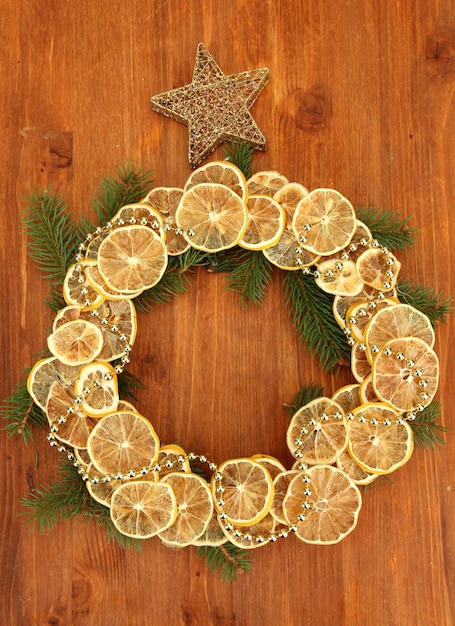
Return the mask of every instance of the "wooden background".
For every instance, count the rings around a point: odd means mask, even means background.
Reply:
[[[269,65],[271,80],[251,111],[268,140],[268,152],[255,155],[255,169],[276,169],[309,187],[334,186],[355,204],[391,208],[413,217],[411,225],[422,229],[414,249],[401,257],[403,275],[450,294],[454,287],[455,119],[455,6],[453,0],[238,0],[64,0],[1,0],[0,94],[1,240],[1,337],[0,398],[10,395],[23,369],[32,364],[44,346],[50,317],[43,303],[48,288],[26,253],[20,224],[24,193],[50,185],[64,196],[76,215],[91,214],[91,201],[102,177],[128,161],[152,168],[157,185],[183,185],[187,176],[187,128],[149,110],[149,96],[190,82],[197,42],[204,41],[226,74]],[[454,625],[455,478],[454,471],[453,318],[438,331],[436,348],[443,368],[438,397],[443,405],[441,420],[448,427],[447,444],[427,453],[418,449],[407,466],[367,494],[356,531],[333,547],[306,546],[294,537],[254,552],[254,569],[231,585],[210,574],[191,548],[173,552],[154,539],[144,545],[142,554],[126,552],[107,542],[103,530],[78,520],[61,524],[44,536],[23,527],[18,502],[32,488],[53,479],[58,458],[40,431],[33,446],[1,433],[0,530],[0,583],[1,625],[160,626],[299,626],[303,624],[361,626]],[[219,462],[229,457],[264,452],[291,462],[284,443],[288,416],[283,406],[304,383],[321,382],[328,394],[351,380],[347,368],[335,376],[325,374],[296,337],[288,319],[278,274],[261,308],[240,308],[236,296],[223,288],[223,276],[196,273],[192,290],[140,320],[132,368],[149,386],[138,405],[152,420],[163,442],[176,441]]]

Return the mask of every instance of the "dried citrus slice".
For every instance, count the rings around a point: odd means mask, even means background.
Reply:
[[[92,432],[95,425],[95,421],[88,417],[75,403],[75,397],[71,390],[63,386],[58,382],[54,382],[50,389],[46,407],[46,415],[51,426],[57,426],[58,430],[54,436],[60,441],[76,448],[86,448],[89,435]]]
[[[251,176],[247,181],[247,185],[249,194],[254,194],[265,195],[273,197],[276,192],[289,182],[285,176],[276,171],[258,171]]]
[[[341,470],[357,485],[366,485],[371,483],[377,478],[378,474],[370,473],[363,469],[352,457],[348,450],[346,450],[341,453],[336,462],[336,466]]]
[[[375,345],[381,348],[389,341],[396,338],[411,337],[417,337],[423,340],[432,348],[435,340],[435,334],[431,323],[428,317],[423,313],[411,306],[406,304],[395,304],[395,306],[387,307],[387,310],[380,310],[372,318],[365,330],[365,342],[370,348]]]
[[[128,411],[118,411],[102,418],[98,421],[89,438],[87,447],[94,466],[100,473],[110,475],[127,474],[131,471],[139,472],[143,468],[150,468],[157,459],[159,447],[159,441],[158,437],[149,421],[139,414]]]
[[[54,382],[59,382],[62,387],[73,390],[74,386],[74,382],[79,372],[79,366],[71,366],[64,364],[55,357],[47,357],[36,362],[29,373],[27,380],[27,388],[28,392],[36,404],[43,410],[45,410],[50,388]]]
[[[351,479],[342,471],[332,466],[325,465],[312,467],[292,479],[283,502],[283,511],[289,523],[297,525],[296,535],[301,540],[307,543],[324,545],[337,543],[355,529],[362,502],[362,498],[359,489]]]
[[[127,204],[120,208],[118,212],[114,216],[111,221],[114,223],[120,223],[120,225],[130,225],[139,224],[153,228],[162,238],[163,234],[164,219],[158,210],[158,207],[150,206],[150,203],[141,202],[139,203]]]
[[[150,538],[166,530],[174,523],[177,516],[177,500],[171,485],[164,483],[157,483],[149,481],[135,481],[125,483],[117,488],[112,495],[110,511],[112,522],[119,532],[127,536],[139,539]]]
[[[350,202],[337,191],[330,189],[315,189],[300,201],[295,210],[292,225],[295,236],[302,246],[316,254],[329,255],[341,250],[347,246],[351,240],[356,228],[356,221],[355,212]]]
[[[381,400],[388,403],[400,411],[412,411],[420,405],[425,406],[430,403],[437,390],[439,375],[439,363],[437,355],[422,339],[414,337],[390,340],[376,357],[372,365],[373,385],[377,395]]]
[[[361,400],[360,404],[365,404],[371,402],[378,402],[380,401],[376,394],[373,384],[373,378],[370,370],[370,373],[363,378],[365,379],[361,382],[359,392],[360,400]]]
[[[180,446],[176,444],[168,444],[160,447],[156,464],[160,466],[160,470],[154,470],[154,475],[156,480],[160,480],[165,475],[169,473],[178,471],[191,472],[190,462],[184,449]]]
[[[309,190],[300,183],[290,182],[280,188],[273,197],[283,208],[286,213],[286,225],[289,230],[292,230],[292,221],[297,206],[301,200],[309,194]]]
[[[164,230],[166,234],[166,247],[169,255],[179,255],[189,249],[190,245],[183,237],[176,227],[175,218],[175,214],[179,203],[183,194],[183,189],[175,187],[156,187],[150,191],[144,200],[145,203],[149,204],[159,212],[164,221]]]
[[[98,268],[103,279],[110,288],[122,292],[133,293],[145,289],[150,288],[159,282],[165,271],[167,264],[167,254],[165,245],[160,237],[152,230],[146,226],[132,225],[118,228],[110,232],[101,244],[98,251]]]
[[[239,196],[242,200],[246,200],[248,195],[247,182],[241,170],[233,164],[227,161],[212,161],[194,170],[190,175],[186,182],[184,189],[185,192],[197,185],[203,183],[209,183],[220,184],[226,186]]]
[[[219,513],[224,513],[229,521],[235,525],[244,526],[253,525],[265,517],[270,510],[273,499],[273,481],[267,469],[259,462],[246,458],[239,458],[226,461],[221,464],[212,479],[212,490],[216,507]]]
[[[363,284],[358,276],[355,263],[351,260],[332,259],[319,262],[315,281],[319,288],[328,293],[341,296],[354,296],[360,293],[363,288]]]
[[[365,331],[368,324],[378,312],[387,307],[395,305],[399,302],[396,298],[383,298],[377,302],[375,301],[362,301],[352,305],[348,310],[346,314],[346,327],[351,331],[351,335],[357,343],[361,343],[365,342]]]
[[[360,404],[361,404],[359,396],[360,383],[355,383],[346,385],[340,388],[333,394],[331,399],[336,403],[341,406],[345,414],[351,411]]]
[[[91,286],[104,298],[112,300],[116,299],[118,300],[131,299],[136,297],[142,293],[142,289],[138,291],[129,293],[117,291],[109,287],[99,272],[98,264],[95,261],[94,265],[87,267],[86,272],[86,277]]]
[[[334,462],[339,454],[347,447],[347,434],[344,411],[341,406],[329,398],[321,397],[311,401],[301,408],[293,415],[287,431],[287,445],[292,455],[307,463],[325,464]]]
[[[177,505],[177,515],[173,525],[163,532],[159,533],[160,538],[167,544],[178,547],[184,547],[191,544],[205,533],[213,514],[213,502],[208,484],[198,475],[190,473],[174,472],[163,477],[161,483],[169,485],[175,494]]]
[[[277,475],[285,471],[285,467],[277,458],[270,455],[260,454],[256,454],[251,457],[251,459],[263,465],[268,471],[273,481]]]
[[[98,418],[108,414],[117,410],[119,400],[117,375],[114,369],[108,362],[100,361],[96,361],[82,367],[78,376],[75,382],[74,389],[76,395],[82,398],[81,408],[85,413],[91,417]]]
[[[283,501],[286,495],[290,482],[297,474],[301,474],[301,471],[296,469],[292,469],[290,470],[286,470],[277,475],[274,479],[274,497],[270,513],[277,522],[285,525],[289,523],[287,519],[284,517],[283,508]]]
[[[371,363],[369,359],[367,350],[360,349],[358,344],[354,344],[351,350],[351,370],[355,379],[358,383],[362,383],[368,375],[371,375]]]
[[[362,281],[366,284],[376,289],[385,291],[395,287],[401,265],[397,258],[385,248],[373,248],[367,250],[360,255],[356,262],[357,272]]]
[[[183,232],[183,236],[194,248],[209,252],[215,252],[235,246],[241,239],[247,226],[248,216],[246,206],[242,199],[230,188],[222,184],[210,183],[202,183],[192,187],[185,192],[178,206],[175,217],[177,225]]]
[[[103,337],[102,332],[98,326],[91,322],[80,319],[67,322],[58,327],[54,332],[49,335],[47,341],[50,352],[55,356],[63,363],[69,365],[82,365],[90,362],[98,357],[103,347]]]
[[[382,403],[369,403],[356,408],[353,412],[354,418],[348,425],[349,437],[349,452],[354,459],[365,471],[376,474],[389,474],[405,464],[411,456],[414,448],[414,442],[413,431],[407,422],[399,418],[399,414],[389,406]]]
[[[285,228],[285,213],[281,206],[274,200],[268,196],[250,195],[247,201],[248,219],[247,227],[239,243],[240,246],[250,250],[262,250],[277,244]]]
[[[346,326],[346,314],[350,307],[362,301],[368,301],[368,303],[372,301],[379,302],[378,294],[381,294],[381,297],[393,298],[397,296],[397,289],[390,290],[387,292],[382,292],[367,285],[363,285],[362,291],[356,296],[334,296],[333,309],[334,318],[343,330]]]
[[[218,516],[214,508],[212,516],[206,529],[203,533],[192,542],[192,545],[199,546],[211,546],[216,547],[222,545],[228,541],[228,538],[222,528],[221,523],[218,519]]]
[[[320,257],[300,247],[292,232],[286,228],[283,232],[277,244],[267,248],[262,251],[263,253],[270,262],[281,269],[289,271],[294,271],[313,265]]]
[[[129,300],[105,300],[97,309],[90,311],[83,310],[79,307],[70,306],[60,310],[55,316],[53,326],[54,331],[66,322],[82,319],[93,323],[101,329],[103,340],[103,346],[99,355],[100,360],[111,361],[120,358],[124,355],[125,344],[133,345],[135,340],[137,330],[136,311],[133,303]]]
[[[276,521],[269,512],[263,519],[251,526],[237,526],[224,522],[220,521],[227,539],[234,545],[240,548],[249,550],[265,546],[270,541],[271,537],[275,530],[276,525]]]
[[[69,305],[75,305],[87,308],[94,308],[100,305],[104,298],[90,283],[86,274],[86,269],[92,265],[96,265],[96,261],[92,260],[85,260],[71,265],[67,271],[65,277],[63,284],[63,295],[65,302]]]
[[[90,460],[86,472],[92,479],[85,482],[86,486],[89,493],[93,499],[107,507],[111,506],[112,495],[117,488],[129,480],[133,479],[124,478],[120,479],[110,478],[110,480],[104,480],[104,476],[94,469],[93,465]]]

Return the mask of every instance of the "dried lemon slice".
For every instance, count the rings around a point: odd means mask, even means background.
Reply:
[[[58,327],[53,333],[49,335],[47,341],[50,352],[66,365],[81,365],[90,362],[98,357],[103,347],[103,337],[102,332],[98,326],[91,322],[81,319],[67,322]]]
[[[316,284],[324,291],[331,294],[341,296],[355,296],[361,292],[364,286],[362,281],[358,276],[356,266],[354,262],[350,260],[341,261],[341,259],[334,260],[330,259],[319,262],[315,280]]]
[[[96,361],[82,367],[74,385],[74,390],[77,395],[82,398],[81,408],[85,413],[91,417],[99,418],[117,410],[119,398],[117,376],[115,370],[109,363],[102,361]]]
[[[251,176],[247,181],[247,185],[249,194],[259,194],[273,197],[276,192],[289,182],[285,176],[276,171],[258,171]]]
[[[209,183],[220,184],[229,188],[244,201],[246,201],[248,194],[247,182],[242,172],[237,166],[227,161],[212,161],[194,170],[190,175],[186,182],[184,189],[185,192],[197,185],[203,183]]]
[[[251,250],[262,250],[277,244],[284,230],[286,221],[284,209],[274,200],[268,196],[250,195],[247,202],[248,218],[247,228],[238,244],[242,247]]]
[[[151,190],[143,201],[158,211],[164,221],[163,227],[166,235],[166,247],[169,255],[175,256],[183,253],[190,248],[190,244],[183,237],[176,227],[175,214],[179,203],[183,194],[183,189],[175,187],[156,187]]]

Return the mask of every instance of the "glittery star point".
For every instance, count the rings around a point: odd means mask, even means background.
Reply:
[[[197,50],[192,82],[186,86],[159,94],[151,98],[151,106],[153,110],[188,126],[189,132],[189,161],[192,168],[196,167],[224,141],[231,140],[250,143],[257,149],[265,150],[266,140],[249,111],[269,79],[269,71],[267,67],[229,75],[224,74],[204,44],[199,43]]]

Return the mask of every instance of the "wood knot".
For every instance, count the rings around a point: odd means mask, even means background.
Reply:
[[[455,30],[449,29],[445,29],[432,34],[427,38],[426,45],[426,55],[428,72],[430,76],[434,76],[439,75],[443,77],[448,76],[452,78],[455,73]]]
[[[331,106],[330,99],[327,95],[324,85],[319,85],[313,87],[302,94],[296,113],[296,123],[297,127],[306,132],[313,133],[321,131],[326,127],[328,118],[331,116]]]

